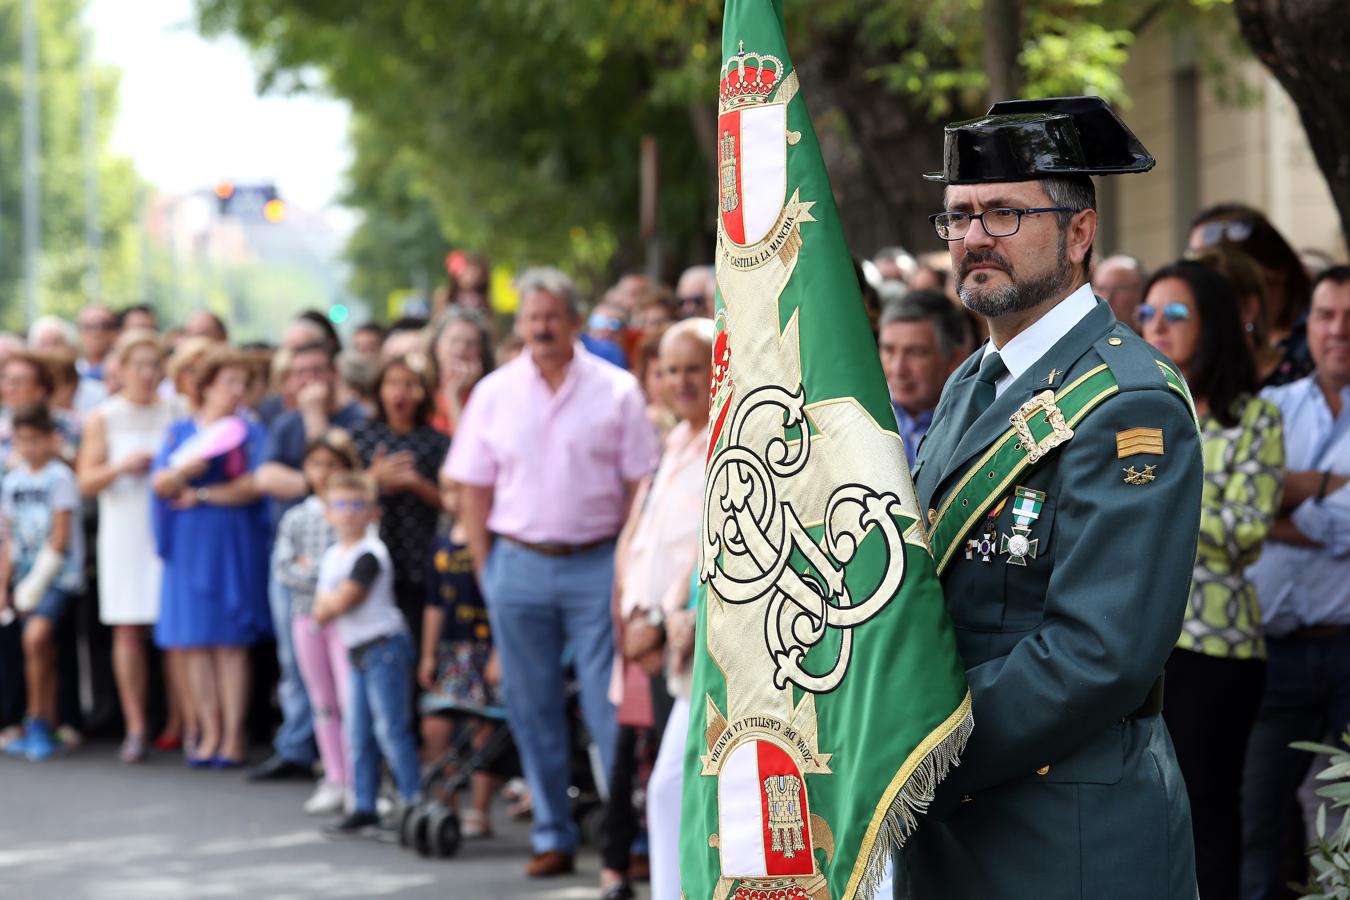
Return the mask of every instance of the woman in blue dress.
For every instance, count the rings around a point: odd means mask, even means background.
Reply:
[[[219,348],[204,358],[198,372],[201,403],[195,416],[173,422],[153,464],[154,522],[158,551],[164,562],[160,616],[154,635],[160,647],[184,652],[189,695],[197,712],[200,734],[187,759],[195,767],[233,768],[242,764],[246,753],[245,723],[249,690],[248,647],[272,633],[266,592],[268,523],[265,507],[251,475],[263,456],[265,432],[248,419],[226,423],[244,432],[242,444],[229,441],[204,449],[196,446],[242,407],[252,375],[247,359],[232,348]],[[183,447],[192,440],[194,449]]]

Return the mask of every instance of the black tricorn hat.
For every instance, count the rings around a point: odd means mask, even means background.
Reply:
[[[924,174],[925,179],[949,184],[964,184],[1025,181],[1057,176],[1118,174],[1148,172],[1157,161],[1111,108],[1098,96],[1003,101],[993,105],[985,116],[948,125],[945,129],[944,171]]]

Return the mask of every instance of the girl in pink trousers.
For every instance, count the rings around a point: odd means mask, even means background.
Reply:
[[[350,754],[344,744],[342,712],[346,705],[349,674],[348,654],[333,623],[320,627],[312,616],[320,560],[326,550],[336,542],[336,535],[325,517],[322,496],[327,481],[334,472],[357,470],[359,458],[349,435],[341,429],[330,429],[308,444],[301,467],[312,494],[307,499],[286,512],[279,523],[272,561],[275,578],[292,593],[292,625],[297,663],[312,708],[315,735],[325,775],[303,807],[310,816],[341,813],[351,788]]]

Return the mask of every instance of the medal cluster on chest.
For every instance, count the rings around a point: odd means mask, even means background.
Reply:
[[[1040,540],[1032,532],[1040,515],[1046,496],[1044,492],[1018,486],[1013,493],[992,509],[983,526],[965,544],[965,558],[991,564],[996,557],[1006,557],[1006,564],[1026,567],[1029,561],[1037,558]],[[999,532],[997,520],[1011,499],[1013,523],[1010,532]]]

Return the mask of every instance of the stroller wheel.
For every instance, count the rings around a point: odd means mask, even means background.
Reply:
[[[406,806],[401,810],[401,814],[399,822],[398,835],[400,845],[406,848],[410,848],[413,844],[412,839],[412,834],[411,823],[413,816],[419,806],[415,804]]]
[[[419,804],[412,804],[412,806],[405,806],[398,818],[398,843],[404,847],[413,847],[413,833],[412,826],[413,814],[416,814]]]
[[[427,831],[426,826],[430,810],[426,804],[417,804],[409,809],[405,816],[400,837],[405,846],[423,856],[427,855]]]
[[[431,855],[440,858],[449,858],[457,852],[461,839],[460,823],[454,812],[446,807],[440,807],[430,812],[427,818],[425,831]]]

